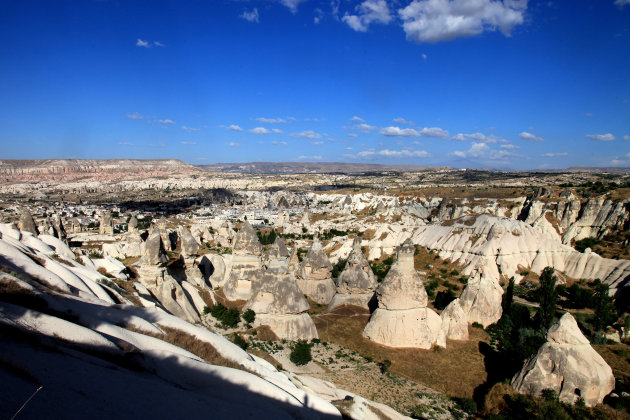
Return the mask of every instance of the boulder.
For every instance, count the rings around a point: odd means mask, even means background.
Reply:
[[[536,354],[526,361],[524,367],[512,380],[512,385],[518,392],[538,397],[544,389],[551,389],[556,391],[561,401],[573,405],[581,396],[588,407],[598,404],[614,389],[615,380],[611,369],[604,360],[590,345],[588,340],[581,332],[575,320],[569,313],[565,313],[549,330],[546,337],[547,341]]]

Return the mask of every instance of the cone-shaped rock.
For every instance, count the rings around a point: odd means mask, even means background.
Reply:
[[[468,320],[466,314],[461,307],[459,299],[455,299],[447,305],[440,315],[442,322],[442,330],[444,333],[445,338],[456,340],[468,340],[469,336],[468,327]]]
[[[483,275],[482,270],[478,269],[468,281],[460,297],[460,304],[462,308],[467,315],[469,323],[477,322],[481,324],[485,327],[494,323],[500,319],[502,314],[502,306],[501,306],[503,290],[499,284],[487,276]]]
[[[363,332],[363,336],[371,340],[384,345],[394,347],[412,347],[429,349],[436,343],[441,332],[441,319],[439,315],[427,307],[427,295],[421,278],[414,269],[413,260],[415,248],[409,239],[398,249],[396,261],[377,290],[378,307],[371,317]]]
[[[587,406],[591,406],[601,403],[605,397],[614,389],[615,380],[611,369],[600,355],[590,346],[589,342],[581,332],[575,320],[569,313],[565,313],[558,322],[551,327],[547,334],[547,341],[532,358],[527,361],[522,369],[512,380],[512,386],[520,393],[537,396],[545,389],[551,389],[557,392],[561,401],[573,405],[579,397],[583,398]]]
[[[307,340],[318,337],[314,322],[307,313],[309,305],[288,267],[287,261],[288,253],[281,239],[277,238],[271,249],[269,266],[260,280],[255,286],[252,297],[245,306],[245,310],[252,309],[256,314],[255,326],[266,325],[281,339],[296,340],[302,339]]]
[[[55,236],[59,239],[63,241],[67,240],[67,234],[65,228],[61,219],[59,215],[55,214],[52,219],[52,225],[55,232]]]
[[[136,263],[138,272],[140,279],[145,286],[155,291],[157,287],[164,279],[166,269],[164,264],[168,261],[168,257],[164,249],[159,229],[155,227],[143,245],[144,250],[142,258]]]
[[[187,257],[196,257],[199,252],[200,246],[188,229],[182,226],[178,226],[178,232],[181,242],[181,252],[182,256]]]
[[[111,213],[107,211],[102,214],[100,221],[99,232],[101,234],[112,234],[113,232],[113,221]]]
[[[374,297],[374,292],[378,285],[376,278],[372,271],[370,266],[361,249],[361,239],[355,238],[353,242],[353,249],[349,255],[344,270],[339,276],[337,282],[337,293],[333,298],[329,306],[329,310],[342,305],[353,305],[369,309],[368,304]]]
[[[128,231],[129,233],[133,233],[138,231],[138,221],[134,214],[132,215],[128,223]]]
[[[222,246],[227,247],[231,246],[234,238],[234,231],[227,220],[222,223],[217,231],[216,238],[216,242]]]
[[[328,305],[331,301],[336,292],[336,288],[332,280],[332,266],[319,240],[315,238],[309,250],[300,265],[299,272],[299,277],[297,280],[298,285],[304,294],[318,304]]]
[[[39,231],[30,212],[27,208],[23,208],[18,222],[18,227],[20,231],[33,233],[31,234],[35,235],[39,235]]]
[[[254,230],[249,222],[245,221],[242,227],[235,236],[232,253],[233,259],[233,264],[230,276],[223,289],[225,296],[230,300],[248,300],[252,295],[253,289],[255,285],[262,277],[262,262],[261,258],[262,250],[262,246]]]

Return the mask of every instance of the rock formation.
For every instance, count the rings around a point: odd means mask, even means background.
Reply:
[[[442,329],[445,339],[458,340],[468,340],[469,336],[468,327],[468,319],[466,314],[460,304],[460,299],[456,299],[447,305],[440,315],[442,325]]]
[[[52,226],[55,232],[55,237],[63,241],[67,240],[67,234],[64,226],[60,216],[56,214],[54,214],[52,220]]]
[[[413,261],[415,246],[408,240],[398,249],[396,261],[376,291],[378,299],[378,307],[372,315],[363,332],[363,336],[380,344],[393,347],[413,347],[425,349],[431,348],[437,341],[441,331],[441,319],[439,315],[427,307],[428,299],[422,280],[415,270]]]
[[[167,275],[164,280],[159,283],[156,290],[156,296],[165,309],[175,316],[191,323],[195,323],[200,322],[200,317],[196,310],[187,297],[186,294],[178,282],[170,276]]]
[[[468,281],[460,297],[460,304],[470,323],[476,322],[481,324],[485,327],[494,323],[500,319],[502,314],[502,298],[503,290],[497,282],[482,274],[482,270],[479,268]]]
[[[298,285],[304,294],[318,304],[328,305],[331,301],[336,292],[336,288],[332,280],[332,266],[319,240],[315,238],[309,250],[300,265],[297,281]]]
[[[256,233],[249,222],[245,221],[242,227],[236,234],[232,251],[233,263],[230,275],[223,289],[225,296],[230,300],[247,300],[252,296],[253,286],[259,281],[262,276],[262,247]]]
[[[543,389],[551,389],[557,392],[560,400],[569,404],[574,404],[580,396],[588,406],[599,404],[614,389],[615,380],[611,369],[604,360],[590,345],[588,340],[581,332],[575,320],[569,313],[565,313],[549,330],[546,337],[547,341],[534,356],[527,361],[522,369],[512,380],[512,385],[518,392],[538,397]]]
[[[27,208],[23,208],[21,212],[20,217],[18,223],[18,227],[20,231],[33,233],[31,234],[35,235],[39,235],[39,231],[32,216],[30,212]]]
[[[144,254],[141,259],[137,262],[137,268],[140,279],[148,288],[155,288],[163,281],[166,269],[165,265],[168,261],[168,257],[165,251],[160,234],[160,230],[155,227],[144,245]]]
[[[128,228],[127,230],[129,234],[138,232],[138,221],[135,215],[132,215],[129,220],[128,224]]]
[[[234,231],[230,223],[226,219],[219,227],[215,236],[215,240],[218,245],[224,247],[228,247],[232,246],[232,243],[234,239]]]
[[[190,232],[184,227],[180,225],[178,228],[178,233],[181,243],[181,256],[185,269],[186,279],[190,282],[199,286],[205,286],[205,283],[202,278],[202,274],[196,262],[197,256],[198,258],[200,246]]]
[[[342,305],[352,305],[364,308],[369,310],[368,304],[374,297],[378,283],[367,260],[362,251],[360,238],[355,238],[353,242],[353,248],[346,262],[346,266],[337,279],[337,293],[333,298],[329,306],[329,310]]]
[[[308,340],[318,337],[314,322],[307,313],[309,305],[298,286],[294,277],[288,267],[288,250],[281,239],[277,238],[271,248],[269,258],[269,264],[262,278],[255,287],[251,298],[243,309],[251,309],[256,313],[255,326],[268,325],[278,338],[290,340]]]
[[[111,213],[112,212],[106,211],[101,215],[100,221],[99,232],[101,234],[113,234],[113,221]]]

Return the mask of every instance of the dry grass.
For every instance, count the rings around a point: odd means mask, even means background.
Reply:
[[[127,299],[135,306],[143,307],[143,306],[140,300],[136,295],[136,292],[132,285],[133,281],[123,281],[115,278],[111,280],[113,280],[119,287],[127,292],[129,292],[123,296]]]
[[[481,413],[485,416],[492,414],[498,414],[504,411],[508,408],[508,405],[505,397],[514,395],[516,392],[511,385],[501,382],[500,382],[491,387],[484,399],[484,405]]]
[[[99,267],[97,270],[100,274],[110,279],[114,277],[108,272],[107,271],[104,267]]]
[[[247,301],[243,300],[239,300],[231,301],[226,298],[224,294],[222,289],[221,289],[214,292],[214,296],[217,302],[223,305],[228,308],[236,308],[240,313],[247,302]]]
[[[278,341],[280,340],[278,336],[274,333],[268,325],[263,325],[256,328],[257,333],[256,338],[260,340],[267,341]]]
[[[630,345],[617,343],[619,344],[607,345],[593,345],[593,347],[612,369],[615,378],[622,379],[626,381],[630,380]]]
[[[479,350],[481,341],[487,343],[489,338],[485,331],[475,328],[470,328],[470,341],[461,342],[448,340],[446,348],[439,351],[404,348],[391,348],[374,343],[362,337],[362,332],[369,319],[369,315],[366,311],[355,308],[344,307],[329,314],[323,314],[313,317],[321,340],[336,343],[370,357],[376,361],[391,360],[391,372],[415,382],[421,383],[453,397],[471,398],[476,387],[484,383],[487,378],[484,362],[484,356]]]

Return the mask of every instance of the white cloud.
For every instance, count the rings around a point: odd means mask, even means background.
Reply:
[[[564,157],[568,156],[568,153],[564,152],[559,152],[561,153],[545,153],[540,155],[543,157],[548,157],[552,158],[557,157]]]
[[[628,141],[630,141],[630,135],[624,135],[623,138],[623,140]]]
[[[478,132],[477,133],[467,134],[463,133],[459,133],[452,137],[451,136],[451,140],[463,141],[472,140],[482,141],[486,140],[486,136],[482,133]]]
[[[449,135],[448,131],[442,129],[438,127],[426,127],[421,130],[420,129],[420,134],[422,137],[439,138],[447,138]]]
[[[127,118],[135,120],[140,120],[145,118],[140,114],[136,112],[128,114],[127,113]]]
[[[133,146],[133,144],[129,142],[118,142],[119,145],[126,146]]]
[[[614,4],[621,9],[622,8],[627,5],[630,5],[630,0],[615,0],[615,2]]]
[[[322,141],[316,141],[312,142],[308,142],[312,145],[322,145],[325,143]]]
[[[585,136],[587,138],[598,141],[612,141],[616,140],[614,135],[610,133],[605,133],[607,134],[589,134]]]
[[[230,147],[239,147],[240,145],[239,143],[235,142],[230,142],[226,144]]]
[[[348,137],[355,138],[358,136],[356,133],[351,133],[347,134]]]
[[[139,38],[138,37],[136,44],[134,44],[138,47],[150,48],[150,43]]]
[[[377,128],[378,127],[372,126],[370,125],[365,123],[361,123],[354,126],[353,128],[363,133],[368,133]]]
[[[411,121],[404,119],[406,118],[399,117],[398,118],[394,118],[393,121],[400,124],[414,125],[415,124]]]
[[[240,132],[244,130],[239,126],[234,124],[227,126],[228,131],[229,130],[232,131],[236,131]]]
[[[349,150],[347,151],[352,150],[354,149],[351,147],[345,147],[344,150]]]
[[[194,145],[198,144],[196,142],[182,141],[181,144],[184,145]]]
[[[279,0],[280,3],[290,9],[291,13],[296,14],[298,5],[307,0]]]
[[[248,11],[244,11],[239,17],[248,21],[251,22],[259,23],[259,14],[257,8],[252,9],[254,10]]]
[[[324,12],[322,9],[318,8],[314,10],[315,14],[314,19],[314,24],[319,24],[323,18],[324,16]]]
[[[162,43],[158,41],[154,41],[153,44],[154,46],[161,47],[165,47],[165,44]]]
[[[527,141],[538,142],[544,141],[544,139],[533,134],[528,132],[521,132],[519,135],[520,138]]]
[[[500,148],[505,149],[512,150],[520,148],[520,147],[513,144],[504,144],[500,145]]]
[[[504,148],[501,150],[491,149],[486,142],[473,142],[469,150],[463,151],[454,151],[452,154],[455,156],[462,158],[467,158],[471,157],[478,158],[482,158],[492,160],[502,160],[504,161],[509,158],[518,157],[518,155]]]
[[[355,7],[356,15],[350,15],[346,13],[341,20],[350,26],[354,31],[365,32],[371,23],[377,23],[388,24],[392,19],[387,2],[384,0],[367,0]]]
[[[486,31],[494,31],[499,30],[508,37],[514,27],[523,23],[528,0],[506,0],[502,1],[492,0],[414,0],[407,6],[397,11],[403,22],[403,27],[408,39],[421,43],[433,43],[478,35]]]
[[[410,150],[406,149],[400,150],[391,150],[387,149],[379,150],[370,149],[368,150],[362,151],[357,154],[357,157],[364,158],[371,158],[375,156],[378,156],[394,158],[415,157],[421,158],[430,156],[429,152],[422,150]]]
[[[365,120],[357,116],[353,116],[350,120],[352,121],[361,122],[365,122]]]
[[[381,135],[393,137],[419,137],[420,133],[417,130],[410,128],[401,129],[400,127],[394,126],[382,128],[379,132]]]
[[[270,118],[258,117],[260,118],[256,118],[256,121],[267,124],[280,123],[286,123],[286,120],[282,118]]]
[[[428,57],[427,54],[423,54],[425,53],[421,54],[421,56],[425,61]]]
[[[161,124],[167,124],[171,125],[176,123],[172,120],[170,119],[160,119],[156,121]]]
[[[287,142],[282,141],[278,142],[280,141],[272,141],[271,144],[274,145],[287,145]]]
[[[187,131],[199,131],[200,129],[201,128],[189,127],[184,125],[180,128]]]
[[[255,127],[257,128],[250,129],[249,132],[258,135],[267,134],[271,133],[271,131],[263,127]]]
[[[611,163],[614,165],[625,165],[630,164],[630,153],[627,153],[619,157],[614,158]]]
[[[274,127],[271,131],[276,134],[280,134],[284,133],[284,131],[280,129],[275,128]]]
[[[302,138],[311,139],[318,139],[322,137],[321,134],[315,132],[311,130],[307,130],[309,131],[303,131],[299,133],[293,133],[289,135],[292,137]]]

